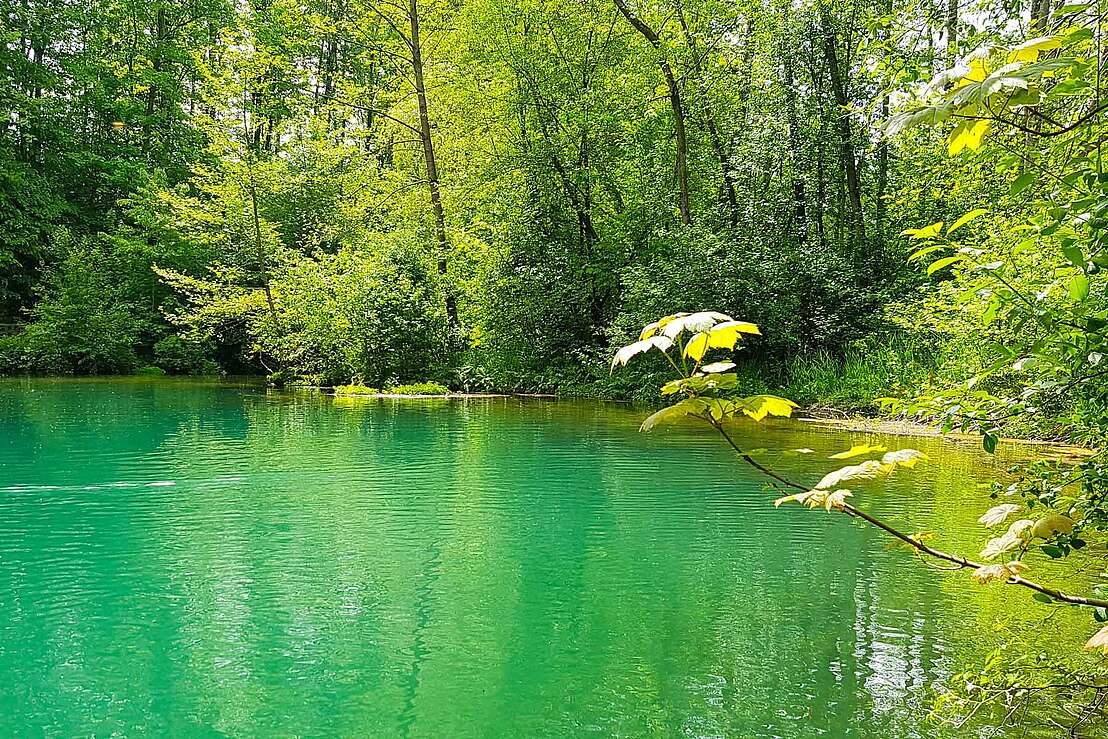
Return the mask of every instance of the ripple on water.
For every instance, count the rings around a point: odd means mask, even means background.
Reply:
[[[0,399],[0,654],[0,708],[3,734],[350,734],[380,736],[569,736],[587,734],[723,736],[928,736],[925,688],[986,647],[948,621],[950,598],[965,595],[839,517],[771,506],[775,493],[741,467],[714,439],[683,429],[640,436],[638,411],[617,406],[494,399],[480,402],[333,404],[329,399],[223,387],[105,383],[18,385]],[[970,495],[976,482],[997,474],[965,449],[933,446],[944,464],[919,470],[868,502],[923,529]],[[817,449],[817,455],[773,460],[804,479],[823,472],[821,457],[859,441],[849,434],[792,427],[742,428],[736,436],[749,447]]]

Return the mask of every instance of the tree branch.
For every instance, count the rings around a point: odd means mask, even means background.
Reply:
[[[931,547],[885,522],[849,504],[844,503],[841,510],[847,515],[865,522],[881,530],[924,554],[957,565],[958,569],[980,569],[984,564]],[[1079,606],[1108,608],[1108,600],[1071,595],[1055,588],[1015,575],[1006,580],[1006,584],[1020,586],[1046,595],[1059,602]],[[736,443],[723,427],[722,422],[711,418],[705,418],[709,423],[719,432],[735,452],[746,462],[756,469],[773,479],[794,489],[808,491],[814,488],[793,482],[771,470],[755,460]]]

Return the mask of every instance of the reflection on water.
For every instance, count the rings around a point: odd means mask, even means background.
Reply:
[[[338,400],[208,383],[8,381],[0,384],[0,718],[0,734],[347,735],[376,736],[937,736],[938,728],[925,722],[929,686],[989,647],[987,627],[1012,593],[979,590],[960,578],[938,575],[841,517],[771,505],[772,494],[711,437],[689,428],[638,435],[639,410],[609,404],[510,399],[439,401]],[[975,448],[932,439],[886,441],[925,448],[934,462],[858,499],[911,529],[955,529],[955,541],[970,547],[977,533],[968,528],[983,502],[975,486],[1002,473]],[[737,431],[749,447],[816,449],[818,455],[770,458],[791,475],[814,480],[827,470],[826,455],[874,437],[780,423],[766,429],[750,424]]]

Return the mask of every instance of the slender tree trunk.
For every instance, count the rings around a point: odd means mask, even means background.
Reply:
[[[791,50],[784,50],[784,91],[786,103],[790,173],[793,189],[793,202],[791,219],[799,244],[803,245],[807,242],[808,230],[806,207],[805,181],[801,171],[803,160],[800,151],[793,56]]]
[[[959,11],[959,0],[947,0],[945,24],[946,38],[946,65],[948,69],[953,67],[956,62],[958,55],[958,33]]]
[[[737,228],[740,216],[738,198],[735,184],[736,178],[730,152],[721,135],[716,121],[711,100],[704,85],[703,71],[698,52],[696,38],[691,32],[685,17],[682,3],[678,0],[676,9],[685,40],[694,60],[694,67],[693,71],[696,76],[700,103],[703,110],[705,125],[713,151],[720,165],[723,182],[723,194],[728,208],[729,222],[732,229]],[[745,43],[750,44],[749,32]]]
[[[1050,28],[1051,4],[1050,0],[1032,0],[1031,13],[1031,26],[1035,33],[1046,34]]]
[[[256,183],[252,161],[248,165],[248,193],[250,200],[256,252],[259,268],[259,272],[268,309],[273,324],[279,335],[284,332],[276,309],[271,287],[268,262],[268,256],[261,230]]]
[[[591,244],[599,239],[594,227],[589,211],[585,206],[582,195],[572,181],[566,168],[559,155],[540,111],[539,116],[539,127],[549,155],[551,163],[557,174],[563,190],[571,205],[578,219],[580,228],[587,244]]]
[[[440,183],[428,109],[420,35],[419,12],[416,0],[409,0],[409,17],[411,34],[409,40],[415,90],[417,96],[420,124],[420,131],[430,198],[435,222],[435,229],[438,249],[437,262],[438,270],[445,283],[448,270],[449,245],[446,232],[444,211],[441,200]],[[444,283],[445,303],[448,324],[451,330],[457,331],[459,327],[456,298],[452,286]]]
[[[823,136],[819,140],[816,161],[817,190],[816,201],[816,224],[821,248],[826,249],[827,245],[827,232],[825,218],[825,214],[827,203],[827,191],[825,157],[825,150],[823,144]],[[826,130],[825,126],[821,125],[821,131]]]
[[[844,171],[849,204],[846,208],[856,242],[855,248],[860,248],[865,242],[865,230],[859,167],[854,141],[854,135],[848,110],[849,102],[844,74],[840,64],[834,31],[825,15],[822,19],[823,25],[823,42],[833,95],[837,107],[836,116],[840,147],[840,156]]]
[[[676,175],[679,192],[679,209],[683,225],[688,225],[692,223],[689,201],[686,125],[684,108],[677,80],[666,57],[659,37],[656,32],[629,10],[625,0],[613,0],[620,13],[647,39],[658,55],[658,64],[666,81],[671,108],[674,116],[676,140]]]

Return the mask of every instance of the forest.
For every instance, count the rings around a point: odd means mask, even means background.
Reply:
[[[1040,0],[515,0],[7,0],[0,64],[0,374],[266,375],[274,386],[452,389],[644,400],[684,394],[685,403],[716,395],[715,371],[752,398],[788,398],[812,412],[880,414],[969,434],[990,455],[1004,436],[1027,436],[1101,449],[1108,430],[1108,301],[1108,175],[1101,160],[1108,138],[1103,3]],[[990,565],[946,558],[982,581],[1024,585],[1025,555],[1054,561],[1074,555],[1102,574],[1108,518],[1108,466],[1092,451],[1075,466],[1046,458],[1021,466],[1014,481],[995,488],[983,525],[998,526],[1022,506],[1054,517],[1021,520],[985,545]],[[1108,701],[1108,626],[1062,661],[1041,657],[1017,634],[940,700],[936,712],[952,723],[990,707],[1064,706],[1069,717],[1044,719],[1078,736]],[[1031,582],[1040,608],[1087,608],[1095,624],[1108,620],[1099,585],[1080,596]],[[830,483],[782,500],[856,514]],[[695,365],[672,382],[670,348],[682,325],[705,338],[682,349]],[[734,316],[744,322],[717,345],[711,327]],[[701,367],[708,348],[727,349],[726,363]],[[927,556],[922,534],[898,532],[903,542]],[[788,415],[759,400],[747,416]],[[885,466],[914,466],[917,458],[900,456]]]
[[[747,370],[768,385],[792,384],[806,401],[862,406],[893,389],[879,387],[893,365],[899,385],[913,386],[948,364],[940,356],[978,353],[961,330],[921,307],[937,286],[907,260],[905,229],[956,218],[986,202],[993,215],[965,228],[985,234],[1051,184],[1047,176],[1013,194],[1009,182],[1028,171],[1022,153],[996,155],[1024,142],[1019,130],[1000,131],[993,150],[950,159],[939,143],[947,133],[932,126],[889,136],[889,120],[921,95],[934,76],[977,49],[1029,35],[1016,7],[902,3],[568,2],[173,2],[96,4],[27,1],[8,5],[1,69],[6,120],[0,136],[0,324],[0,367],[9,372],[104,374],[154,367],[169,373],[271,373],[316,384],[436,381],[456,387],[633,397],[649,382],[608,379],[610,351],[656,313],[710,308],[743,316],[766,329]],[[853,387],[833,383],[843,359],[853,360]],[[1036,24],[1084,22],[1043,8]]]

